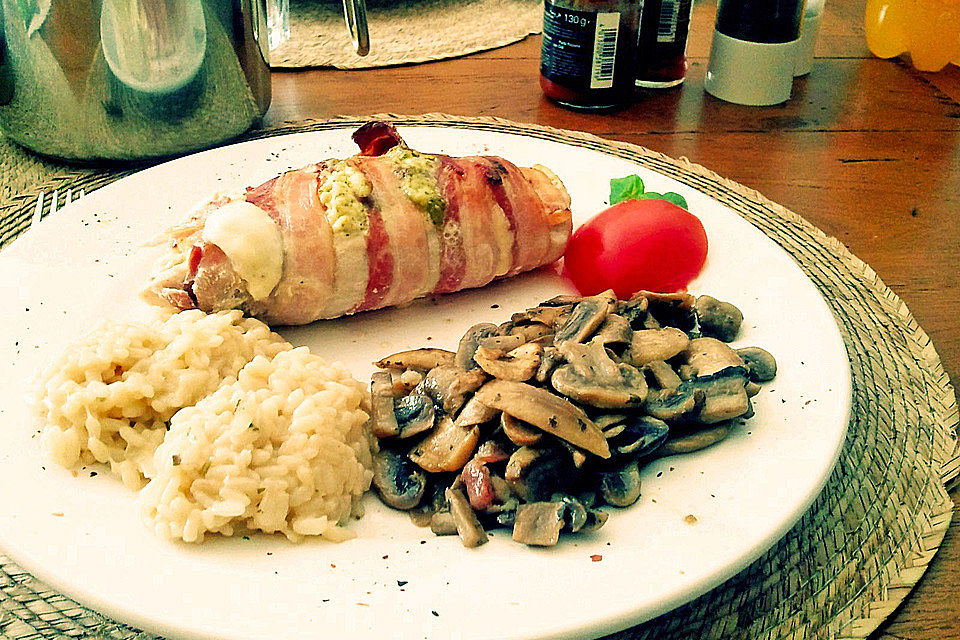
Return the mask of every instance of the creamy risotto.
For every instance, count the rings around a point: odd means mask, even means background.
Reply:
[[[228,535],[241,528],[282,533],[293,539],[312,534],[340,540],[347,533],[338,526],[357,513],[359,498],[370,485],[371,442],[367,435],[366,389],[338,364],[330,365],[304,348],[296,349],[262,323],[234,311],[207,314],[197,310],[164,315],[142,322],[108,322],[65,351],[40,377],[35,406],[43,428],[42,443],[48,457],[68,468],[103,462],[130,488],[139,490],[143,518],[160,536],[200,542],[208,531]]]
[[[348,534],[335,525],[345,523],[351,515],[358,515],[359,500],[371,483],[371,445],[366,433],[365,388],[338,364],[330,365],[304,347],[278,354],[272,359],[257,357],[240,371],[238,380],[225,385],[195,405],[174,415],[168,434],[155,453],[156,474],[140,494],[143,516],[161,536],[201,542],[206,531],[230,535],[238,528],[282,533],[294,540],[309,534],[341,539]]]
[[[216,389],[227,377],[235,377],[240,369],[257,355],[271,356],[292,347],[262,322],[243,317],[239,310],[213,314],[191,311],[139,322],[109,322],[68,348],[44,373],[37,388],[37,407],[43,430],[43,446],[56,462],[71,469],[81,464],[105,463],[131,488],[139,488],[152,473],[153,452],[162,441],[170,418],[181,408],[192,405]]]

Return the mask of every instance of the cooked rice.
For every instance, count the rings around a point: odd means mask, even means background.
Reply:
[[[273,358],[257,357],[240,371],[237,380],[225,385],[206,398],[174,415],[166,438],[155,452],[155,474],[139,495],[143,517],[159,536],[200,543],[208,531],[230,536],[241,530],[281,532],[294,541],[311,534],[339,540],[350,535],[340,526],[359,513],[359,499],[371,484],[371,443],[366,426],[365,388],[338,363],[330,365],[304,347],[280,353]]]
[[[143,486],[145,477],[153,476],[153,453],[164,437],[169,420],[181,408],[191,406],[217,388],[257,355],[270,357],[292,347],[260,321],[243,317],[239,310],[208,314],[195,309],[142,322],[108,323],[68,349],[42,375],[37,390],[37,412],[44,427],[42,440],[45,450],[58,463],[68,468],[100,462],[108,464],[127,486],[135,489]]]

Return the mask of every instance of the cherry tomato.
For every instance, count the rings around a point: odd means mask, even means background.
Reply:
[[[675,204],[659,199],[629,200],[618,203],[599,213],[576,230],[570,239],[565,251],[564,268],[569,278],[581,294],[589,296],[612,288],[620,299],[627,299],[639,290],[668,293],[684,289],[703,267],[707,253],[707,237],[703,226],[697,217]]]

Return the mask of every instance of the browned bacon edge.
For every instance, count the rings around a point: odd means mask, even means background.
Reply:
[[[363,125],[352,134],[353,141],[359,146],[361,155],[368,156],[377,156],[382,155],[395,146],[403,144],[403,141],[394,125],[381,121],[372,121]]]

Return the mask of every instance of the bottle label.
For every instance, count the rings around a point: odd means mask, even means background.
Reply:
[[[657,41],[663,43],[668,43],[676,41],[680,4],[680,0],[662,0],[661,9],[657,33]]]
[[[560,7],[549,1],[545,2],[541,63],[541,75],[558,84],[575,89],[608,89],[613,87],[615,65],[618,43],[620,12],[600,12],[582,11]]]
[[[686,43],[692,7],[692,0],[661,0],[659,3],[653,0],[640,0],[641,24],[641,38],[646,38],[660,44]],[[656,12],[656,15],[647,17],[643,15],[645,9]]]

